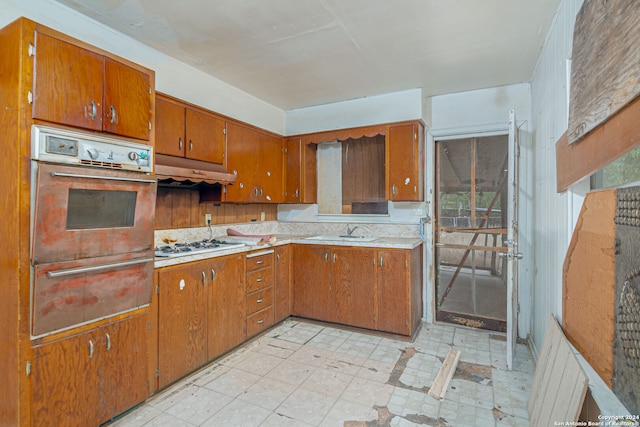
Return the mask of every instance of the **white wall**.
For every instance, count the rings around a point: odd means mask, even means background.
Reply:
[[[506,134],[508,130],[509,109],[514,109],[516,113],[516,120],[519,127],[521,153],[520,164],[520,174],[519,249],[525,256],[519,263],[519,299],[521,310],[518,320],[518,336],[525,338],[530,332],[533,268],[533,255],[532,228],[533,218],[531,214],[533,163],[534,159],[531,132],[531,103],[530,84],[525,83],[433,97],[431,101],[431,119],[432,127],[428,133],[426,158],[429,165],[434,165],[434,140],[456,136],[468,136],[501,133]],[[433,179],[427,181],[429,194],[434,194]],[[429,282],[433,283],[434,278],[430,277]],[[432,253],[427,256],[431,259]],[[430,295],[429,301],[434,296]]]
[[[583,0],[564,0],[560,5],[532,78],[532,102],[535,164],[534,177],[534,221],[535,263],[533,297],[533,311],[531,337],[535,351],[540,352],[549,319],[553,313],[561,322],[562,312],[562,270],[564,259],[583,197],[588,188],[587,183],[578,184],[569,191],[561,194],[556,193],[556,167],[555,144],[567,128],[568,107],[567,102],[567,92],[566,61],[570,56],[575,18]]]
[[[50,0],[0,0],[0,28],[16,19],[23,16],[151,69],[156,72],[156,90],[157,90],[239,120],[244,121],[279,134],[284,134],[284,111],[268,104],[217,79],[210,77],[196,69],[163,54],[155,50],[68,8]]]
[[[350,100],[329,104],[286,111],[285,116],[286,135],[302,134],[335,129],[341,129],[410,120],[423,119],[423,101],[421,88],[404,91]]]

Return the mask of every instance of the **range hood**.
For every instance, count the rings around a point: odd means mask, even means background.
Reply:
[[[191,187],[196,186],[202,183],[227,185],[236,181],[236,175],[230,173],[221,165],[192,159],[169,156],[160,154],[155,154],[155,174],[158,180],[159,185],[174,187]]]

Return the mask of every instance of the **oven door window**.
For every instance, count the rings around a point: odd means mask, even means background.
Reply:
[[[103,228],[130,227],[134,226],[136,201],[136,192],[132,191],[116,191],[81,189],[69,189],[66,229],[71,230]]]

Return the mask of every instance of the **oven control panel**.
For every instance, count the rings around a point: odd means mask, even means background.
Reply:
[[[37,125],[32,125],[32,159],[47,162],[71,164],[143,172],[148,173],[152,171],[153,159],[153,150],[151,146],[103,136]]]

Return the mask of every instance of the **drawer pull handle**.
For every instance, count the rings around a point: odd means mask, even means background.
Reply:
[[[256,261],[256,263],[254,264],[259,265],[264,264],[264,260],[259,260],[261,261]]]
[[[261,320],[257,321],[257,324],[263,324],[265,320],[263,319],[259,319]]]
[[[261,277],[257,279],[256,282],[262,282],[265,280],[263,279],[265,278]]]
[[[256,303],[263,303],[264,301],[264,299],[262,298],[258,299],[257,298]]]

